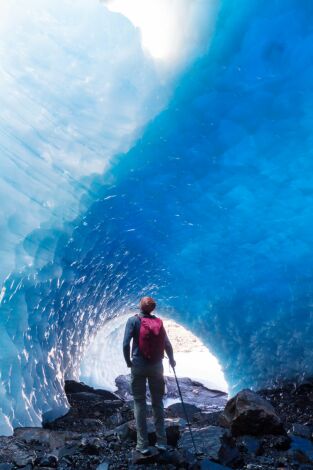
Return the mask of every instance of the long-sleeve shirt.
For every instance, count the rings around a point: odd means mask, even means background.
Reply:
[[[132,361],[134,366],[143,365],[149,364],[149,361],[142,356],[139,349],[139,342],[140,320],[137,315],[136,315],[129,318],[126,324],[123,343],[123,351],[125,360],[128,365]],[[165,332],[165,350],[170,361],[170,363],[174,361],[173,349],[169,339]],[[132,346],[132,350],[131,355],[132,359],[130,357],[130,344],[132,339],[133,341]],[[140,316],[143,317],[147,316],[151,317],[151,315],[146,315],[140,312]],[[162,362],[162,360],[159,361]]]

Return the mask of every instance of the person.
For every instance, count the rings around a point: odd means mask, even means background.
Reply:
[[[129,318],[126,324],[123,345],[123,351],[125,360],[128,367],[131,368],[131,386],[134,402],[134,411],[137,433],[137,442],[136,449],[144,455],[149,455],[150,451],[148,441],[146,405],[146,379],[148,382],[150,391],[152,408],[156,432],[157,442],[155,445],[158,450],[165,451],[167,442],[164,421],[164,411],[163,398],[165,390],[165,386],[162,360],[164,356],[164,349],[173,368],[177,365],[174,359],[173,349],[165,330],[161,319],[152,314],[156,307],[156,302],[150,297],[143,297],[140,302],[140,313]],[[132,353],[130,357],[130,345],[132,339]]]

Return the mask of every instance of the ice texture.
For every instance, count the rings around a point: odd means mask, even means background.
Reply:
[[[72,220],[83,211],[94,198],[94,190],[99,183],[95,175],[102,175],[109,166],[112,156],[118,152],[126,151],[141,132],[144,125],[164,104],[168,91],[161,83],[153,62],[142,51],[139,33],[124,16],[107,11],[97,0],[29,0],[25,9],[18,0],[10,0],[1,6],[0,35],[1,42],[0,53],[1,68],[0,73],[0,123],[1,137],[0,182],[1,214],[0,223],[0,282],[13,270],[42,258],[44,264],[48,260],[65,222]],[[39,240],[33,244],[34,235],[28,234],[45,225],[48,233],[36,236],[46,239],[45,253],[35,253]]]
[[[0,433],[11,433],[12,426],[38,424],[42,413],[51,410],[57,415],[68,406],[62,389],[64,377],[78,377],[80,361],[88,344],[106,321],[126,312],[144,294],[155,295],[162,310],[199,336],[220,361],[232,392],[244,387],[260,387],[283,378],[299,378],[313,373],[313,332],[312,313],[313,282],[312,85],[313,3],[303,0],[285,0],[269,2],[258,0],[222,1],[210,48],[180,79],[166,110],[151,122],[131,150],[114,157],[109,166],[97,167],[97,156],[104,154],[107,126],[101,127],[102,108],[97,97],[84,96],[85,86],[74,87],[67,54],[75,41],[65,42],[71,29],[65,28],[61,43],[65,63],[45,87],[40,86],[37,57],[30,54],[30,68],[14,66],[27,59],[28,41],[17,58],[18,48],[11,48],[13,75],[4,73],[5,92],[1,98],[1,180],[3,276],[9,275],[3,285],[0,309]],[[129,101],[122,101],[123,78],[114,95],[109,93],[107,99],[135,106],[147,81],[143,76],[141,83],[128,90]],[[75,60],[86,73],[90,34],[81,35],[73,18],[73,30],[86,46],[84,51],[80,42]],[[46,145],[58,156],[64,172],[57,170],[60,166],[45,162],[42,155]],[[124,127],[123,113],[119,111],[111,123],[116,138]],[[87,173],[88,188],[66,182],[66,175],[78,175],[78,182]],[[149,102],[158,96],[159,84],[142,104],[157,113],[158,105]],[[58,48],[51,25],[43,30],[44,40]],[[92,94],[102,82],[97,70],[88,88]],[[128,139],[123,135],[109,150],[115,154]],[[61,212],[44,205],[52,196]],[[130,43],[136,31],[131,27],[125,40]],[[89,162],[95,172],[106,170],[99,176],[89,175]],[[91,34],[106,34],[95,24]],[[18,27],[7,41],[23,33]],[[3,149],[9,146],[8,151],[15,156],[11,161]],[[38,97],[30,109],[29,96]],[[102,64],[102,48],[95,53]],[[73,210],[73,222],[65,224]],[[67,125],[77,130],[66,133]],[[139,56],[139,68],[146,59]],[[83,109],[75,108],[82,99]],[[136,106],[129,116],[136,117]],[[15,86],[9,94],[11,79]],[[28,93],[20,94],[21,85]],[[51,101],[47,114],[46,100]],[[31,263],[24,267],[28,255]]]
[[[142,132],[143,126],[163,107],[169,93],[168,84],[162,83],[153,61],[142,50],[140,34],[124,16],[110,12],[96,0],[29,0],[26,5],[16,0],[10,0],[0,5],[0,257],[0,433],[11,433],[12,426],[40,424],[42,412],[54,409],[60,414],[67,406],[62,383],[68,358],[62,351],[62,340],[75,353],[71,337],[61,339],[62,328],[69,328],[69,323],[63,323],[63,313],[55,310],[52,291],[62,289],[66,272],[59,254],[70,238],[76,220],[98,196],[98,188],[102,186],[104,175],[116,153],[126,151]]]

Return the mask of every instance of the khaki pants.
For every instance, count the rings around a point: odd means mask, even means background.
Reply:
[[[164,422],[164,413],[163,398],[165,389],[162,364],[154,365],[132,366],[131,371],[131,385],[134,401],[134,411],[137,433],[137,450],[141,450],[149,446],[148,442],[146,402],[146,381],[148,378],[148,381],[151,397],[153,416],[156,430],[157,442],[160,444],[167,444]]]

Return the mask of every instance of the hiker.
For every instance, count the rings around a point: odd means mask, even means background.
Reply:
[[[150,451],[149,448],[146,415],[146,379],[148,379],[157,439],[156,448],[161,451],[166,450],[166,446],[167,442],[164,421],[164,410],[163,399],[165,388],[162,360],[164,356],[164,350],[166,352],[172,367],[177,366],[174,358],[172,346],[168,338],[161,319],[152,314],[156,306],[156,302],[150,297],[143,297],[140,302],[140,313],[128,319],[125,329],[123,345],[123,350],[124,356],[127,366],[131,368],[131,387],[134,400],[134,411],[137,433],[137,444],[136,449],[144,455],[149,455]],[[130,345],[131,339],[133,340],[132,347],[132,354],[130,359]]]

